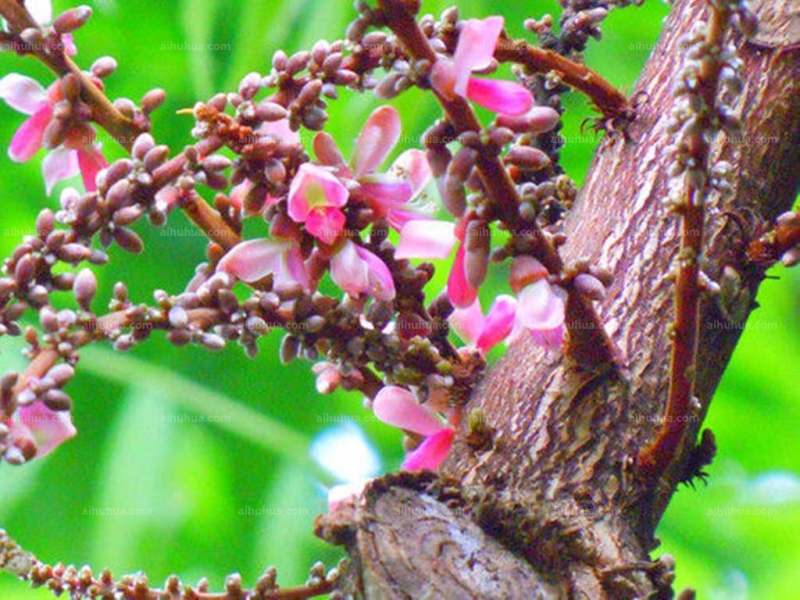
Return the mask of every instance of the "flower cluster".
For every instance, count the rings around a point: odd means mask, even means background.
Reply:
[[[72,365],[82,344],[106,338],[122,351],[162,328],[175,346],[193,342],[214,351],[235,340],[255,356],[258,337],[277,327],[288,329],[281,348],[282,361],[302,357],[315,361],[319,392],[358,388],[372,398],[376,416],[408,433],[413,447],[402,467],[411,470],[438,468],[452,445],[462,409],[492,347],[526,336],[553,350],[564,343],[566,299],[571,282],[591,275],[564,274],[557,258],[534,258],[535,238],[555,235],[546,207],[568,187],[551,181],[551,156],[536,147],[536,137],[559,126],[559,112],[535,105],[531,92],[520,83],[476,75],[490,73],[504,24],[502,16],[459,22],[452,11],[448,16],[459,38],[448,52],[446,28],[424,26],[436,59],[410,68],[399,43],[381,32],[350,31],[350,42],[318,43],[310,53],[275,54],[270,75],[248,74],[235,94],[218,94],[193,108],[199,143],[174,157],[147,132],[147,115],[163,101],[163,93],[144,96],[141,109],[116,103],[112,106],[141,126],[128,158],[107,166],[94,141],[94,114],[83,93],[84,77],[102,91],[101,78],[114,70],[113,59],[100,59],[87,74],[67,73],[45,91],[34,81],[13,73],[0,80],[0,95],[13,107],[31,115],[13,138],[9,151],[15,160],[28,160],[43,146],[51,150],[43,164],[48,193],[56,182],[81,171],[86,192],[64,191],[61,212],[41,214],[40,235],[8,261],[5,300],[33,304],[47,319],[45,343],[66,349],[54,358]],[[111,314],[98,318],[88,306],[96,290],[83,275],[58,279],[51,271],[56,261],[105,263],[106,255],[90,248],[94,236],[137,254],[143,242],[128,226],[146,213],[157,226],[181,208],[210,233],[209,259],[180,295],[156,292],[154,308],[132,304],[122,283],[116,287]],[[336,98],[336,86],[382,91],[382,84],[368,83],[382,56],[399,57],[392,66],[409,86],[412,81],[471,112],[470,100],[497,114],[486,128],[457,130],[452,120],[443,120],[424,136],[424,149],[405,150],[384,170],[402,134],[400,115],[391,105],[373,110],[357,137],[350,157],[324,129],[326,98]],[[38,429],[27,414],[35,407],[55,411],[45,400],[61,390],[34,390],[29,386],[14,393],[26,402],[5,402],[11,449],[38,445],[38,456],[75,432],[58,411],[59,430]],[[490,262],[510,261],[509,295],[498,295],[484,317],[480,299]],[[500,206],[480,169],[493,160],[508,177],[510,196],[520,214]],[[74,52],[68,34],[88,19],[86,11],[72,12],[36,34],[65,43],[65,52]],[[430,261],[452,257],[445,293],[426,307],[424,289],[434,275]],[[82,311],[54,313],[48,295],[55,290],[72,290]],[[269,235],[243,240],[241,236],[245,217],[266,222]],[[501,248],[491,247],[494,227],[514,232],[521,224],[531,236],[514,236]],[[209,209],[195,189],[201,185],[222,193],[228,186]],[[316,131],[311,148],[305,148],[297,131],[300,126]],[[240,281],[252,288],[252,296],[241,301],[232,289]],[[341,298],[324,297],[327,276],[343,293]],[[16,311],[2,313],[9,331],[18,328]],[[78,324],[80,320],[102,322],[89,336]],[[449,331],[454,330],[467,346],[455,348]],[[216,152],[225,145],[237,156],[232,160]],[[272,87],[277,93],[259,101],[257,94]],[[430,197],[438,189],[444,211]],[[70,230],[53,232],[56,221]],[[31,355],[41,350],[34,339]]]
[[[9,146],[8,155],[14,162],[27,162],[44,146],[50,151],[42,162],[42,171],[48,195],[59,181],[72,178],[80,173],[86,191],[96,191],[96,175],[108,164],[101,152],[99,144],[95,143],[96,131],[90,124],[91,112],[80,99],[80,83],[77,77],[72,76],[57,80],[45,90],[37,81],[22,75],[12,73],[0,79],[0,97],[12,108],[30,116],[18,129]],[[59,39],[63,45],[63,51],[68,55],[76,54],[77,50],[69,33],[60,33],[76,28],[88,20],[91,10],[87,7],[66,13],[58,21]],[[50,22],[52,11],[49,0],[27,0],[26,6],[42,26]],[[114,66],[109,67],[108,60],[97,62],[92,77],[97,85],[101,86],[99,75],[106,75]]]

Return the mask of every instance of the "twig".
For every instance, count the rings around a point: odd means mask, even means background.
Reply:
[[[523,40],[513,40],[502,36],[495,51],[495,59],[500,63],[511,62],[523,65],[529,72],[546,74],[552,71],[559,73],[561,82],[587,95],[607,119],[617,118],[630,119],[634,114],[628,98],[597,73],[585,66],[549,50],[536,47]]]
[[[106,568],[97,578],[88,567],[77,568],[60,564],[51,566],[41,562],[31,553],[24,549],[2,529],[0,529],[0,569],[12,574],[36,587],[46,586],[56,597],[67,591],[72,599],[117,598],[121,600],[161,600],[167,598],[174,600],[302,600],[335,592],[339,587],[341,575],[347,563],[343,562],[326,574],[323,564],[317,563],[312,567],[309,582],[302,586],[279,588],[276,582],[277,573],[274,568],[268,568],[252,590],[243,589],[239,575],[231,575],[226,579],[226,592],[207,592],[207,583],[202,582],[195,588],[184,585],[175,575],[168,578],[163,589],[151,588],[144,575],[124,576],[117,581]]]
[[[687,175],[683,201],[674,208],[682,215],[681,244],[675,294],[675,319],[671,332],[673,338],[668,401],[662,425],[656,439],[640,451],[637,462],[641,473],[647,477],[655,477],[665,472],[678,453],[683,436],[695,410],[694,388],[698,334],[699,304],[703,288],[700,279],[700,262],[703,252],[706,198],[710,189],[705,175],[709,170],[710,141],[708,133],[717,129],[713,122],[716,112],[716,99],[723,62],[720,55],[728,25],[729,10],[721,8],[712,8],[705,43],[708,53],[700,63],[697,74],[697,88],[703,108],[697,111],[696,117],[698,121],[694,132],[685,137],[685,145],[688,161],[693,169],[701,173],[700,179]]]

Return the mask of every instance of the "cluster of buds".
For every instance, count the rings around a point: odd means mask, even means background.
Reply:
[[[605,285],[587,269],[564,269],[557,255],[559,218],[576,191],[554,162],[558,155],[540,149],[541,137],[559,126],[560,114],[552,108],[536,106],[532,92],[519,82],[485,77],[499,66],[494,56],[503,34],[503,17],[459,21],[456,9],[447,10],[439,22],[428,16],[416,23],[431,58],[416,58],[399,37],[368,28],[389,24],[383,14],[364,5],[345,41],[317,43],[309,52],[275,53],[270,74],[248,73],[234,93],[219,94],[191,109],[197,143],[174,155],[149,134],[149,114],[164,101],[164,92],[154,89],[137,104],[124,99],[108,104],[137,134],[130,145],[131,156],[107,166],[99,153],[89,169],[87,156],[97,150],[91,122],[97,119],[86,85],[102,90],[101,80],[116,68],[112,58],[99,59],[88,74],[67,73],[54,84],[54,95],[41,103],[11,145],[34,149],[38,138],[74,154],[84,176],[85,193],[64,189],[59,212],[42,211],[35,236],[28,237],[4,266],[10,277],[0,280],[3,333],[22,333],[16,322],[28,307],[39,311],[44,337],[28,334],[29,356],[41,371],[10,385],[4,414],[7,424],[22,422],[19,411],[34,405],[68,415],[69,402],[61,390],[65,377],[51,378],[50,370],[72,368],[82,345],[103,339],[124,351],[161,329],[175,346],[192,343],[218,351],[234,340],[255,357],[258,338],[278,328],[286,331],[280,350],[284,363],[299,357],[316,362],[317,390],[358,389],[373,399],[378,417],[413,434],[406,469],[435,468],[447,454],[464,404],[494,345],[528,335],[549,349],[563,346],[568,293],[600,299]],[[144,245],[131,226],[146,214],[154,226],[162,226],[174,210],[182,210],[210,236],[207,258],[181,293],[156,290],[152,306],[132,302],[123,283],[116,286],[108,315],[91,312],[97,285],[91,271],[55,274],[54,265],[105,264],[109,255],[93,248],[93,240],[137,254]],[[464,127],[450,114],[425,133],[422,149],[406,150],[385,171],[381,169],[403,132],[398,112],[390,106],[377,107],[363,126],[349,160],[325,128],[327,103],[342,87],[392,98],[412,86],[433,90],[443,105],[458,105],[477,124],[470,101],[498,114],[489,125]],[[500,295],[484,317],[479,296],[491,263],[511,260],[510,295]],[[426,289],[435,269],[427,261],[454,257],[445,293],[426,305]],[[18,75],[4,77],[5,98],[18,108],[23,94],[39,88]],[[494,177],[510,185],[508,197],[499,200],[483,169],[488,161],[499,166]],[[79,308],[54,310],[51,293],[70,290]],[[260,221],[264,236],[242,240],[245,218]],[[418,413],[439,426],[403,426]],[[451,220],[437,220],[436,190]],[[298,134],[301,127],[317,132],[308,147]],[[214,191],[213,209],[199,194],[200,187]],[[245,299],[233,289],[242,282],[252,290]],[[387,398],[399,398],[398,408],[383,410]],[[324,295],[330,280],[342,295]],[[466,346],[454,346],[453,328]],[[380,81],[373,73],[381,67],[388,73]],[[491,242],[501,234],[508,239],[497,247]],[[233,159],[218,153],[223,147],[235,154]]]

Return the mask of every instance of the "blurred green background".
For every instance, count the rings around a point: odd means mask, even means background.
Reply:
[[[43,560],[108,567],[116,574],[144,570],[155,584],[174,572],[190,583],[205,575],[218,590],[226,574],[237,570],[251,584],[267,565],[277,565],[282,585],[301,584],[315,559],[332,565],[341,555],[312,536],[313,516],[325,510],[324,484],[337,480],[312,462],[308,447],[323,434],[345,433],[362,445],[353,455],[324,446],[322,452],[346,470],[364,457],[374,470],[395,470],[401,458],[399,434],[364,413],[358,395],[319,396],[306,363],[283,367],[277,363],[278,334],[263,342],[260,358],[251,362],[234,345],[218,355],[192,348],[173,348],[159,336],[126,355],[98,347],[85,352],[78,378],[70,385],[79,435],[48,458],[21,468],[0,467],[0,523]],[[800,465],[795,442],[800,421],[800,388],[793,382],[800,353],[800,271],[775,270],[780,281],[766,280],[758,300],[764,305],[752,317],[712,407],[708,424],[716,433],[720,449],[708,487],[679,490],[659,530],[663,549],[677,558],[677,588],[696,587],[700,598],[789,598],[800,588],[797,571],[800,549],[790,534],[800,523]],[[91,24],[77,34],[78,62],[85,67],[105,53],[116,57],[121,69],[105,83],[111,95],[139,99],[149,88],[164,87],[169,102],[155,115],[155,138],[177,150],[190,141],[191,120],[173,114],[218,90],[232,90],[248,71],[268,72],[272,51],[307,49],[317,38],[338,39],[354,15],[350,1],[288,0],[167,0],[159,2],[96,0]],[[204,243],[177,213],[163,232],[139,225],[148,247],[136,260],[114,248],[110,267],[100,270],[102,299],[107,299],[115,281],[126,281],[134,301],[151,302],[154,288],[180,292],[203,256]],[[586,61],[620,87],[630,91],[659,31],[667,6],[653,0],[644,7],[614,12],[604,25],[605,41],[591,44]],[[45,198],[38,157],[25,166],[12,163],[0,152],[0,255],[6,256],[31,229],[39,208],[57,205],[57,196]],[[590,114],[583,98],[572,95],[566,135],[574,140],[562,152],[568,172],[581,181],[597,140],[579,136],[579,123]],[[330,131],[344,149],[352,146],[354,130],[377,104],[375,98],[345,95],[331,105]],[[409,146],[438,113],[430,98],[413,89],[398,100]],[[520,36],[525,17],[558,12],[555,0],[504,8],[510,32]],[[48,85],[53,78],[31,60],[0,53],[0,74],[23,71]],[[0,599],[51,598],[1,574]],[[0,104],[0,139],[4,148],[24,117]],[[19,339],[0,341],[0,369],[20,368]],[[496,11],[491,0],[458,1],[464,16],[482,17]],[[423,0],[423,10],[437,14],[450,2]],[[109,140],[108,155],[122,156]],[[57,12],[71,6],[57,0]]]

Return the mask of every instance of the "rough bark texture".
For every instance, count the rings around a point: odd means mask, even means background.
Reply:
[[[619,598],[670,597],[668,563],[650,562],[649,553],[657,544],[653,533],[679,482],[687,476],[696,457],[696,439],[714,391],[729,360],[763,273],[741,262],[742,233],[720,214],[730,210],[752,221],[768,221],[792,205],[800,172],[800,59],[796,0],[754,2],[763,22],[759,36],[742,47],[745,88],[735,105],[745,125],[743,139],[730,140],[721,135],[714,147],[714,158],[730,160],[738,174],[732,198],[709,218],[706,272],[716,280],[726,264],[738,269],[745,288],[737,297],[703,302],[696,387],[701,406],[684,439],[682,454],[657,481],[641,481],[630,461],[657,434],[666,401],[670,350],[667,332],[672,318],[674,286],[667,278],[679,247],[679,222],[661,204],[667,196],[670,135],[664,129],[674,101],[670,90],[682,63],[678,40],[707,10],[704,0],[679,0],[635,90],[646,98],[625,140],[617,138],[601,144],[586,183],[565,227],[569,240],[562,253],[567,262],[584,259],[611,269],[616,278],[599,312],[624,358],[624,368],[591,374],[526,342],[512,348],[475,393],[470,408],[480,408],[487,425],[494,429],[493,447],[481,450],[458,444],[443,471],[452,481],[432,486],[426,478],[390,478],[372,485],[364,503],[321,520],[319,534],[347,546],[356,563],[360,581],[370,598]],[[499,587],[491,572],[502,573],[512,584]],[[529,562],[514,562],[519,555]]]

